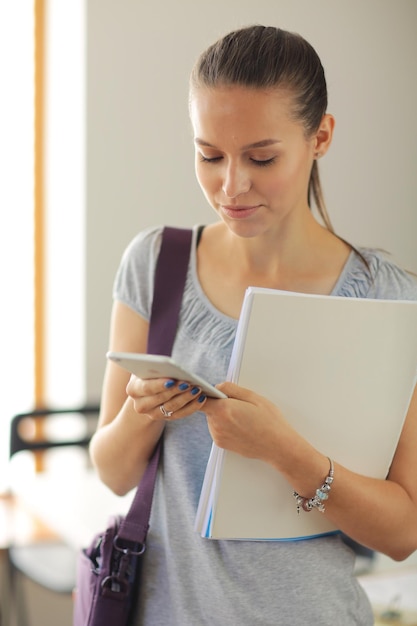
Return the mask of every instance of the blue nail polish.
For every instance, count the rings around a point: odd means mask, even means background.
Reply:
[[[164,385],[166,388],[170,388],[174,386],[175,385],[175,381],[171,379],[167,381],[164,384]]]
[[[180,384],[179,384],[178,388],[181,390],[185,390],[189,388],[189,384],[185,382],[184,382]]]
[[[200,403],[204,402],[204,401],[206,398],[207,397],[203,394],[198,398],[198,402]]]
[[[191,394],[194,395],[198,394],[200,390],[200,388],[198,387],[193,387],[191,390]]]

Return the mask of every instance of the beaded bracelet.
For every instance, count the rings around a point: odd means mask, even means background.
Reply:
[[[321,487],[316,490],[314,497],[309,499],[299,495],[296,491],[292,492],[297,504],[297,513],[299,514],[301,508],[306,512],[310,512],[313,508],[317,508],[321,513],[325,513],[325,508],[324,501],[328,499],[334,477],[334,470],[333,461],[328,457],[330,465],[329,473]]]

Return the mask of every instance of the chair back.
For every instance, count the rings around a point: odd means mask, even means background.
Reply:
[[[94,404],[70,408],[43,408],[17,414],[11,420],[10,431],[9,458],[22,451],[29,451],[33,452],[49,450],[53,448],[68,447],[76,447],[87,448],[91,438],[96,428],[99,412],[99,406]]]

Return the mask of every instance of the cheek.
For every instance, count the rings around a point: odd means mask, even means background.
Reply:
[[[274,173],[276,174],[269,176],[262,181],[258,181],[258,188],[261,193],[267,197],[271,198],[275,198],[283,196],[289,184],[288,176],[286,176],[282,171]]]
[[[306,168],[299,162],[296,161],[288,163],[267,180],[265,182],[264,189],[264,193],[273,196],[281,196],[281,197],[294,192],[296,193],[301,186],[305,186],[308,182],[309,177],[308,172],[306,178]]]
[[[195,171],[197,180],[200,186],[206,195],[212,193],[215,189],[215,179],[214,172],[210,172],[207,167],[201,167],[201,163],[197,162],[195,166]]]

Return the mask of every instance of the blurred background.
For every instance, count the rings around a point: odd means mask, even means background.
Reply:
[[[301,33],[316,48],[325,68],[329,92],[329,111],[336,116],[336,131],[331,151],[319,162],[326,200],[335,231],[352,243],[383,248],[408,269],[417,272],[417,176],[417,88],[415,78],[417,51],[417,3],[413,0],[257,0],[213,0],[209,3],[198,0],[5,0],[0,6],[0,265],[2,291],[0,317],[2,411],[0,419],[0,492],[8,486],[8,429],[12,414],[40,405],[66,406],[99,400],[107,343],[113,279],[123,250],[136,233],[147,226],[162,224],[189,226],[215,219],[194,178],[193,147],[187,107],[188,76],[199,51],[229,30],[253,23],[270,24]]]

